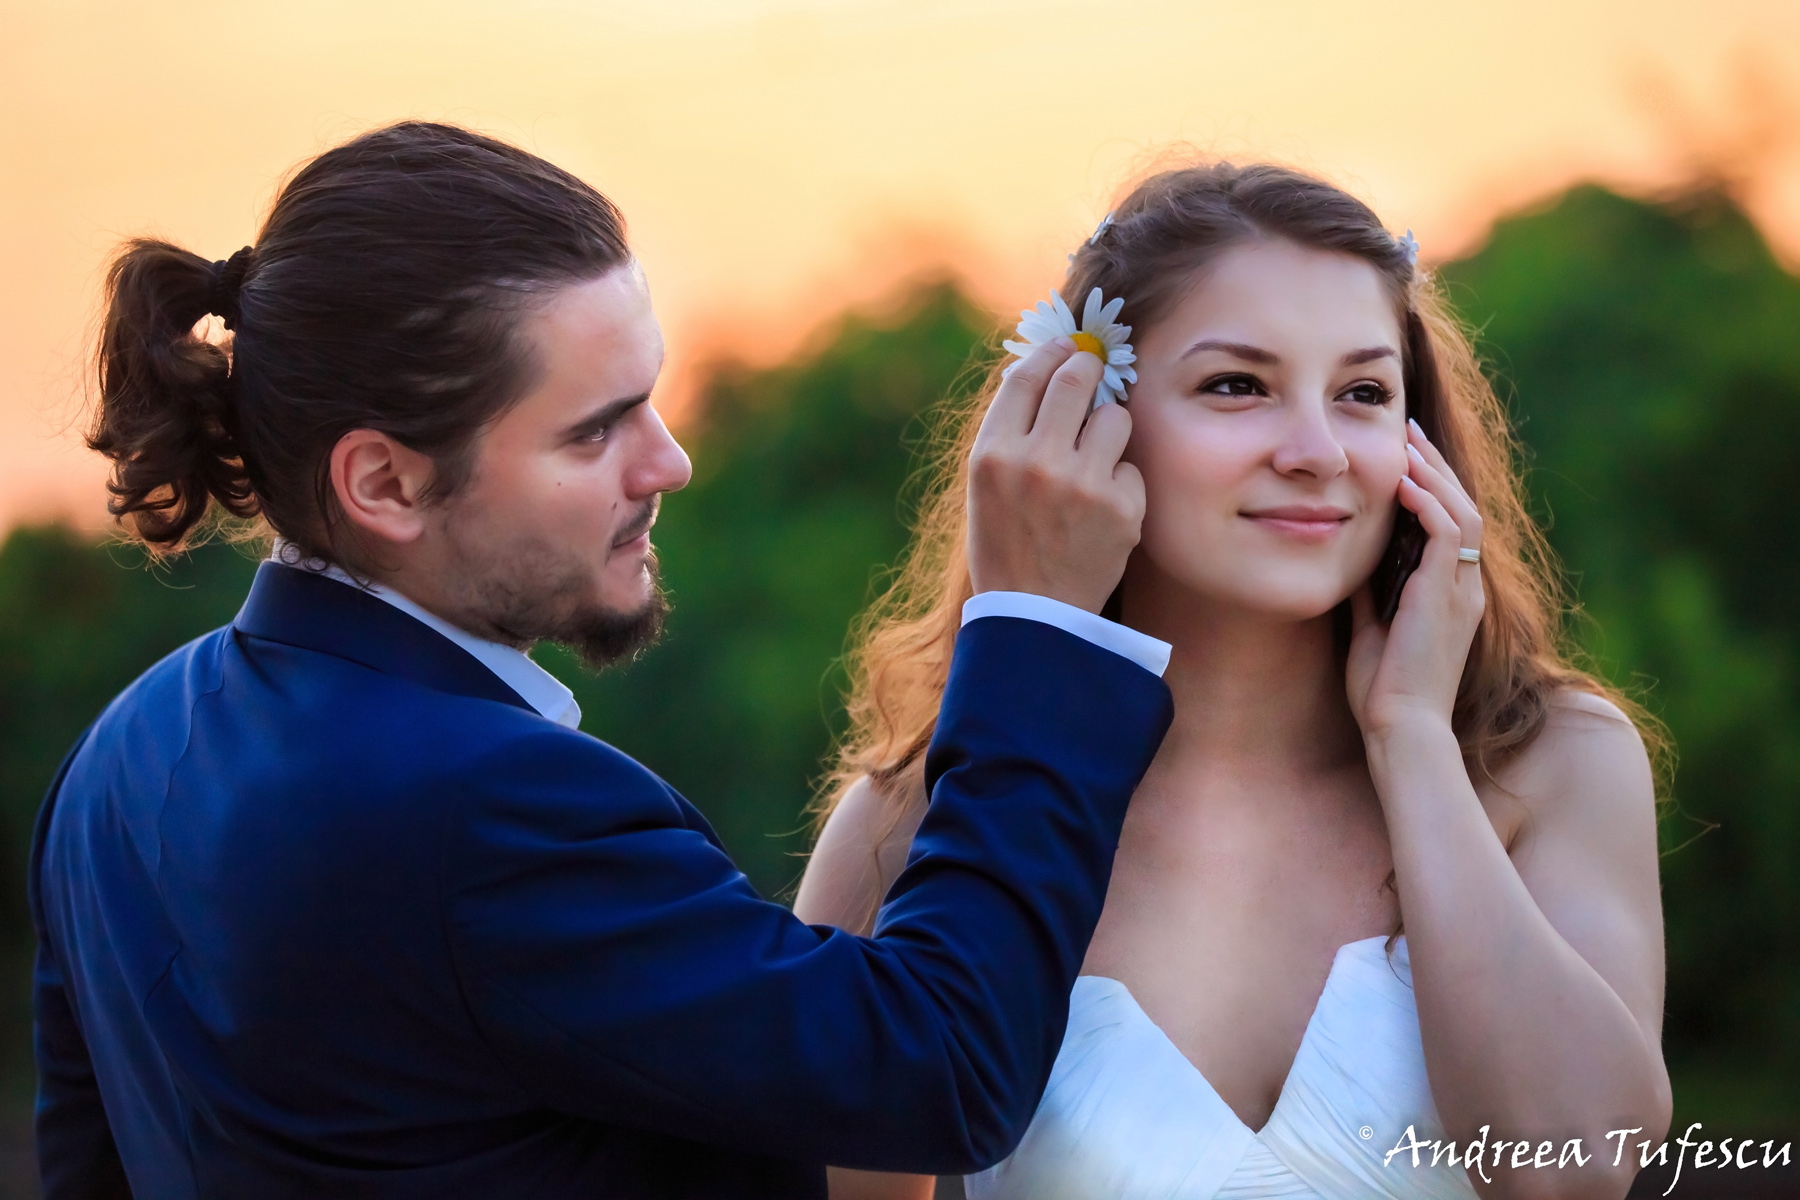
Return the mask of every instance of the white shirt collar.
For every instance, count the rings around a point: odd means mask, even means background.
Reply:
[[[476,658],[534,709],[548,719],[573,730],[579,727],[582,712],[570,689],[518,649],[478,637],[438,617],[399,592],[378,583],[360,581],[337,566],[322,559],[301,557],[284,539],[277,539],[271,558],[277,562],[331,578],[380,599],[431,628]]]

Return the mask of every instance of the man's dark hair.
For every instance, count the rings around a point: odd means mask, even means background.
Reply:
[[[216,263],[164,241],[138,238],[124,246],[111,264],[98,362],[99,407],[87,442],[113,460],[109,511],[153,549],[179,549],[216,504],[236,517],[261,516],[303,553],[334,559],[338,512],[328,477],[330,452],[342,435],[360,427],[382,432],[434,459],[433,496],[448,496],[467,479],[474,436],[527,390],[535,365],[517,330],[534,300],[629,261],[622,217],[600,192],[543,159],[490,137],[440,123],[406,122],[371,131],[304,164],[282,189],[254,246]],[[195,327],[208,314],[219,315],[233,334],[225,346],[202,338]]]

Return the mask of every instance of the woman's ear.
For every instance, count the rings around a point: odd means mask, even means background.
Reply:
[[[343,435],[333,448],[330,460],[330,481],[338,506],[355,535],[397,545],[412,543],[423,533],[426,498],[435,468],[431,457],[407,447],[385,434],[369,429],[357,429]]]

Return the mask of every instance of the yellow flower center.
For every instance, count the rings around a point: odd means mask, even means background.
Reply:
[[[1093,354],[1105,362],[1108,358],[1106,347],[1099,337],[1093,334],[1085,332],[1077,332],[1070,335],[1078,350]]]

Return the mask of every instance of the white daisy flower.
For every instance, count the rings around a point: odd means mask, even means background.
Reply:
[[[1121,296],[1103,304],[1102,290],[1095,286],[1088,295],[1079,327],[1069,306],[1054,289],[1051,302],[1040,302],[1034,310],[1024,310],[1016,332],[1023,341],[1004,341],[1003,346],[1009,352],[1022,358],[1039,346],[1063,336],[1071,337],[1078,349],[1095,355],[1105,364],[1094,401],[1095,405],[1124,402],[1126,383],[1136,383],[1135,354],[1128,340],[1132,328],[1115,323],[1125,301]],[[1016,362],[1005,368],[1008,375]]]

